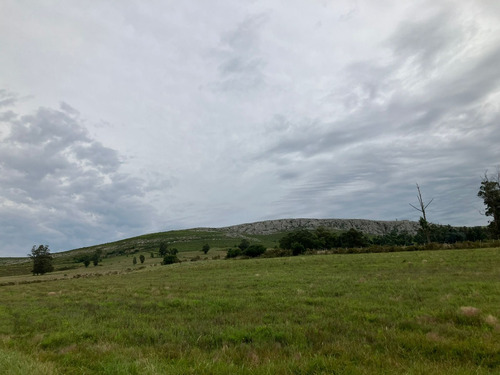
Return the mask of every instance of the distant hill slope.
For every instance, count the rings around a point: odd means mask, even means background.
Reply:
[[[216,229],[230,233],[251,234],[259,234],[263,235],[300,229],[314,229],[321,227],[332,230],[346,231],[352,228],[363,232],[367,234],[382,235],[390,232],[395,229],[400,232],[405,231],[411,234],[415,234],[420,226],[417,222],[405,220],[399,221],[381,221],[358,219],[318,219],[298,218],[296,219],[286,219],[270,220],[230,226]]]

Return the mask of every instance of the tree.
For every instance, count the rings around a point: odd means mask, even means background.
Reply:
[[[87,256],[84,260],[83,262],[86,268],[90,265],[91,260],[89,259],[91,258]]]
[[[135,255],[133,258],[133,264],[136,265],[137,263],[137,259]]]
[[[239,245],[238,246],[238,247],[243,253],[250,245],[250,244],[249,240],[245,239],[242,239]]]
[[[142,253],[139,257],[140,263],[143,264],[145,260],[145,257]]]
[[[422,213],[422,217],[420,217],[419,221],[421,228],[425,235],[427,240],[427,244],[431,242],[430,235],[430,229],[429,224],[426,218],[426,213],[425,211],[428,206],[432,203],[433,199],[432,199],[426,204],[424,203],[420,189],[418,183],[416,184],[418,193],[417,198],[418,199],[420,208],[417,207],[411,204],[409,205],[412,207],[416,210]]]
[[[210,249],[210,245],[207,243],[208,244],[204,244],[201,251],[203,251],[204,254],[207,254]]]
[[[493,217],[493,219],[490,223],[489,226],[491,233],[494,238],[500,238],[500,170],[498,170],[496,176],[489,176],[485,173],[478,193],[478,197],[482,198],[485,206],[486,206],[485,215]]]
[[[167,243],[165,242],[161,242],[160,245],[159,249],[159,253],[160,257],[165,257],[163,256],[167,255]]]
[[[35,275],[44,274],[48,272],[52,272],[54,269],[52,262],[53,258],[50,252],[48,245],[40,245],[37,247],[34,245],[29,256],[33,261],[33,268],[32,273]]]
[[[339,240],[341,246],[347,248],[354,248],[365,247],[368,245],[368,241],[363,233],[352,228],[347,231],[341,234]]]
[[[97,266],[98,264],[101,260],[102,251],[101,249],[98,249],[92,254],[91,258],[91,262],[92,261],[94,266]]]

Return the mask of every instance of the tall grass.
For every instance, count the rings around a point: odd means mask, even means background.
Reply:
[[[481,249],[372,254],[338,254],[284,258],[187,262],[170,266],[146,267],[136,272],[0,287],[0,373],[105,374],[440,374],[491,374],[500,372],[500,304],[500,249]]]

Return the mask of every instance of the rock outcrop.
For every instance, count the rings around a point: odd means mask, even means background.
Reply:
[[[216,228],[230,233],[247,234],[270,234],[278,232],[291,231],[299,229],[315,229],[321,227],[332,230],[346,231],[352,228],[363,232],[367,234],[380,235],[386,234],[395,229],[400,232],[406,231],[411,234],[415,234],[420,226],[417,222],[405,220],[399,221],[379,221],[359,219],[315,219],[299,218],[297,219],[283,219],[263,221],[243,224],[220,228]]]

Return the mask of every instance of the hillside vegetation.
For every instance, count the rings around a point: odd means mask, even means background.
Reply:
[[[166,242],[170,246],[179,250],[181,260],[189,260],[199,255],[198,251],[208,242],[212,249],[208,255],[212,257],[217,256],[225,256],[227,248],[235,247],[242,239],[246,239],[253,243],[261,244],[268,248],[278,246],[280,239],[288,232],[298,229],[315,229],[320,227],[338,231],[347,230],[352,228],[370,234],[386,234],[395,229],[415,233],[418,227],[418,223],[407,221],[377,221],[350,219],[279,219],[238,225],[220,228],[199,228],[155,233],[82,248],[54,253],[54,263],[56,270],[69,270],[83,267],[82,263],[76,265],[74,259],[83,254],[90,254],[98,250],[106,257],[126,257],[142,253],[149,257],[151,252],[157,252],[161,242]],[[28,274],[32,268],[31,259],[27,258],[0,258],[0,277]]]

